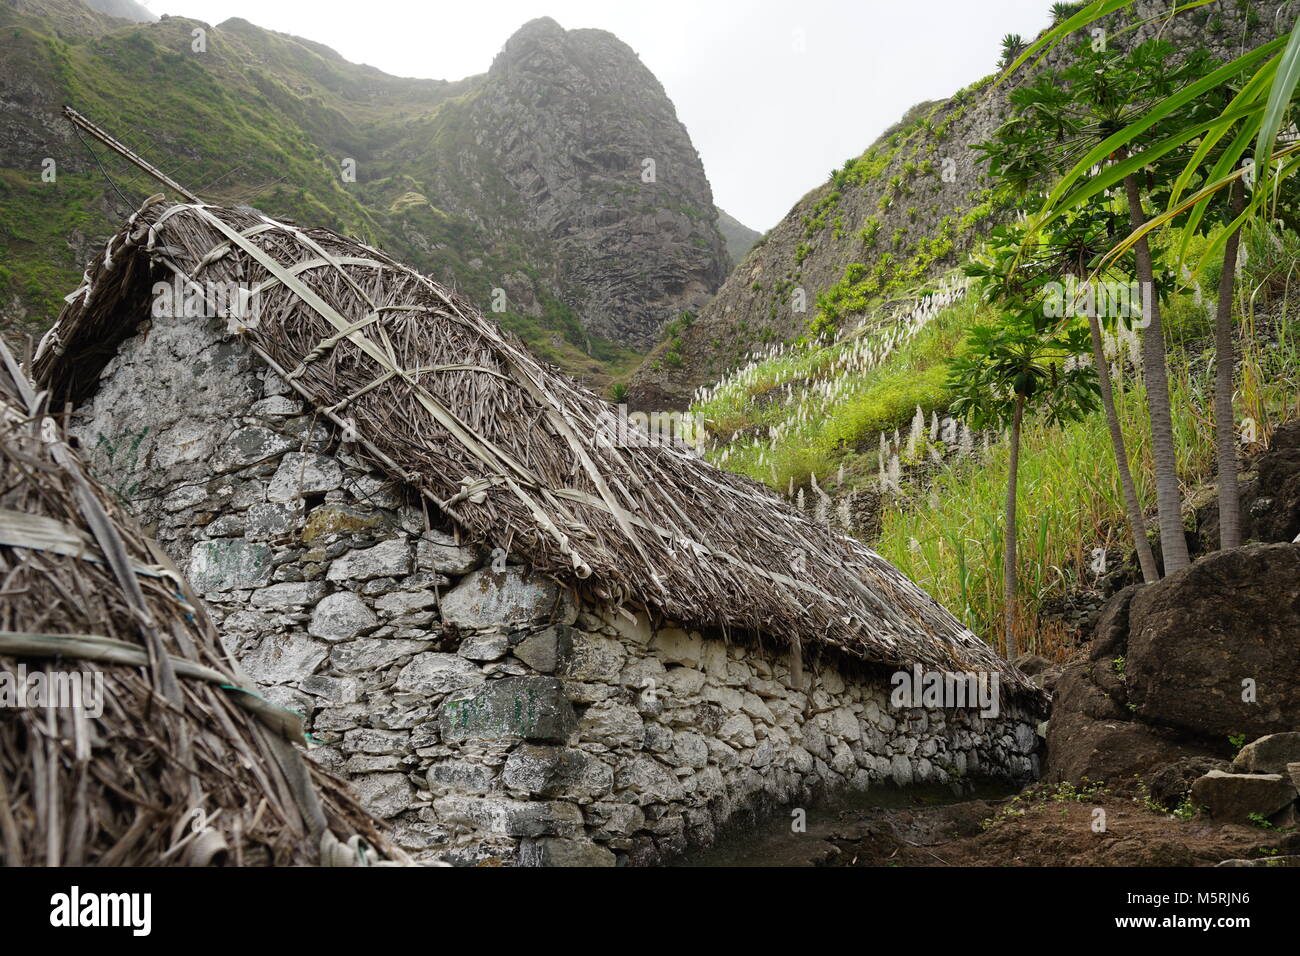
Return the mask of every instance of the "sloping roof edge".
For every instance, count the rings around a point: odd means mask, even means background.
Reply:
[[[625,446],[608,438],[614,407],[532,354],[456,294],[371,247],[323,229],[302,229],[252,211],[153,198],[131,217],[91,266],[38,350],[33,374],[56,404],[88,394],[117,347],[148,313],[150,288],[159,277],[177,278],[207,301],[213,288],[236,285],[257,308],[258,320],[235,333],[322,414],[361,437],[361,448],[379,469],[414,488],[474,537],[525,555],[540,570],[605,602],[641,607],[693,626],[752,631],[787,643],[826,647],[872,663],[999,674],[1003,688],[1042,700],[1042,691],[867,545],[816,524],[758,483],[718,469],[676,446]]]

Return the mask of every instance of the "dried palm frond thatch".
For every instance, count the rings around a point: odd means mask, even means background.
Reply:
[[[696,626],[738,630],[800,647],[831,648],[867,662],[1001,673],[1002,687],[1037,696],[1035,687],[898,570],[865,545],[811,521],[754,481],[722,471],[676,447],[622,447],[610,428],[614,407],[531,354],[463,299],[369,246],[322,229],[303,229],[251,211],[153,199],[132,217],[91,267],[38,352],[34,373],[58,405],[90,395],[106,362],[149,313],[152,284],[178,278],[197,294],[238,283],[252,299],[259,315],[242,334],[249,346],[320,412],[356,435],[375,466],[415,488],[474,538],[523,554],[537,568],[602,600],[638,608]]]
[[[207,615],[159,546],[147,538],[87,473],[9,351],[0,342],[0,865],[333,865],[402,858],[339,782],[310,764],[292,744],[303,739],[298,718],[247,691],[254,686],[224,649]]]

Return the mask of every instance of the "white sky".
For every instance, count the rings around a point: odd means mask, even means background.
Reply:
[[[831,170],[862,151],[916,102],[944,97],[995,69],[1001,37],[1011,31],[1030,38],[1049,23],[1050,0],[452,0],[147,0],[151,11],[188,16],[214,25],[236,15],[265,28],[298,35],[332,47],[349,60],[368,64],[398,76],[456,79],[485,71],[507,38],[528,19],[550,15],[566,28],[593,27],[609,30],[631,46],[662,83],[700,153],[718,205],[761,233],[780,220],[800,196],[826,179]]]

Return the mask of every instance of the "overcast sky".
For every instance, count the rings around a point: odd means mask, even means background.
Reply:
[[[1012,31],[1030,38],[1049,23],[1049,0],[576,0],[147,0],[151,11],[189,16],[214,25],[232,16],[329,45],[351,61],[369,64],[398,76],[456,79],[485,71],[508,36],[529,19],[550,15],[564,27],[609,29],[632,47],[665,87],[703,160],[717,204],[760,233],[780,220],[800,196],[826,179],[831,170],[862,151],[914,103],[946,96],[995,69],[1001,36]]]

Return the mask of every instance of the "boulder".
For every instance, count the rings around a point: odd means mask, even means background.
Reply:
[[[1149,795],[1153,803],[1170,811],[1177,809],[1184,803],[1195,781],[1213,770],[1226,771],[1230,768],[1228,761],[1210,756],[1195,756],[1178,759],[1157,771],[1148,778]]]
[[[1232,772],[1241,773],[1286,774],[1290,763],[1300,763],[1300,732],[1290,732],[1269,735],[1258,739],[1244,747],[1232,762]]]
[[[1085,781],[1115,783],[1151,772],[1181,759],[1203,756],[1202,749],[1176,739],[1171,733],[1133,721],[1130,713],[1097,685],[1094,679],[1098,662],[1086,660],[1073,663],[1066,668],[1058,684],[1047,732],[1047,778],[1053,782],[1069,782],[1079,786]]]
[[[1193,783],[1191,792],[1193,804],[1204,807],[1211,818],[1216,821],[1249,824],[1269,817],[1284,809],[1297,798],[1297,790],[1289,778],[1279,774],[1239,774],[1213,770]]]
[[[1136,716],[1146,723],[1177,729],[1202,738],[1220,740],[1241,733],[1254,737],[1291,731],[1300,708],[1300,557],[1300,545],[1256,545],[1212,553],[1183,570],[1137,592],[1132,601],[1125,669],[1128,700],[1134,704]]]

